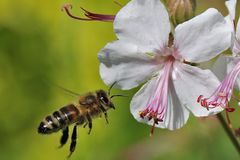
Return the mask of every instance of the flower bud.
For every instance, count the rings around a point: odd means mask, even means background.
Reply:
[[[175,26],[190,19],[195,15],[196,1],[197,0],[166,0],[166,5],[168,9],[173,25]]]

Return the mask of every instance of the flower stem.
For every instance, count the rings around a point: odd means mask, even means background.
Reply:
[[[218,115],[217,113],[217,118],[218,118],[222,126],[230,139],[234,146],[240,155],[240,145],[236,137],[233,132],[229,127],[221,113],[219,113]]]

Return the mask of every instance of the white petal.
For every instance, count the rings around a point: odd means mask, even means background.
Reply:
[[[151,57],[139,50],[138,46],[120,41],[116,41],[112,43],[108,43],[100,52],[98,56],[99,59],[101,63],[100,66],[100,73],[101,77],[106,84],[110,85],[116,82],[115,86],[124,89],[129,89],[137,86],[141,83],[145,81],[155,73],[155,71],[159,70],[160,66],[153,62],[152,57]]]
[[[236,29],[236,36],[239,41],[240,41],[240,17],[239,17]]]
[[[231,30],[232,30],[226,22],[223,16],[215,9],[209,9],[202,14],[197,16],[192,19],[177,26],[175,31],[176,33],[175,40],[175,44],[179,50],[180,53],[184,59],[188,61],[197,63],[202,62],[209,60],[228,48],[231,43]]]
[[[235,32],[234,21],[233,22],[230,16],[230,15],[226,16],[225,19],[226,23],[230,26],[227,26],[232,29],[231,32],[234,33]]]
[[[181,105],[174,89],[172,83],[170,83],[169,90],[168,103],[168,107],[166,111],[165,117],[163,122],[159,122],[159,124],[155,126],[161,128],[167,128],[171,130],[177,129],[182,127],[187,121],[189,116],[189,112],[186,108]],[[136,120],[140,122],[145,123],[152,126],[153,124],[153,120],[149,121],[146,119],[141,119],[139,115],[139,111],[143,111],[145,108],[147,104],[147,102],[150,97],[156,90],[155,86],[157,82],[156,77],[152,79],[147,83],[136,93],[132,99],[130,106],[130,109],[132,114]]]
[[[171,130],[174,130],[180,128],[187,122],[189,115],[189,111],[181,104],[177,94],[174,87],[172,80],[169,87],[169,96],[168,107],[166,112],[166,116],[164,120],[165,127]]]
[[[170,30],[170,24],[168,14],[163,4],[158,0],[131,0],[127,5],[120,10],[116,16],[114,23],[114,28],[117,35],[118,39],[122,40],[126,40],[143,47],[149,50],[159,49],[168,43],[168,38]]]
[[[227,65],[227,72],[228,74],[231,70],[232,72],[232,70],[240,60],[240,57],[225,56],[226,61]]]
[[[223,55],[225,56],[220,56],[213,66],[213,70],[212,70],[215,75],[217,75],[217,77],[221,80],[223,80],[227,74],[231,71],[240,60],[240,57],[227,56]]]
[[[179,62],[175,62],[174,64],[173,77],[173,83],[176,90],[177,95],[178,95],[181,102],[181,103],[191,111],[192,111],[195,116],[206,116],[215,114],[223,110],[222,109],[221,107],[217,107],[208,111],[206,108],[201,107],[199,103],[197,103],[197,99],[199,95],[204,95],[204,97],[209,97],[215,90],[220,83],[219,82],[212,72],[208,70],[203,70],[199,68],[195,67],[185,64]]]
[[[231,18],[229,14],[228,16],[225,17],[225,20],[229,28],[230,30],[231,28],[231,43],[230,47],[233,53],[233,55],[236,55],[233,50],[234,50],[233,47],[234,49],[235,38],[236,40],[235,35],[235,29],[234,22]]]
[[[225,56],[224,57],[224,58],[226,62],[227,66],[226,65],[227,70],[226,68],[227,72],[225,73],[227,73],[231,72],[234,67],[235,67],[238,62],[240,62],[240,57]],[[239,89],[240,87],[240,80],[239,75],[236,81],[235,87]]]
[[[240,62],[240,57],[231,57],[229,56],[225,58],[227,63],[227,73],[231,72],[234,67],[235,67],[238,62]],[[239,75],[235,83],[235,88],[240,89],[240,80]]]
[[[218,79],[222,81],[224,79],[228,72],[227,69],[227,60],[226,56],[220,56],[216,61],[213,66],[211,70],[212,70],[212,71],[218,78]]]
[[[240,56],[240,16],[238,22],[236,29],[236,38],[234,42],[233,50],[231,51],[233,51],[233,55],[235,55]]]
[[[228,10],[231,20],[234,20],[235,19],[235,15],[236,7],[237,0],[229,0],[225,2],[225,4]]]
[[[232,49],[233,55],[234,56],[240,56],[240,39],[235,39],[234,44]]]
[[[217,60],[213,66],[212,70],[215,75],[222,81],[227,75],[228,73],[232,71],[232,70],[236,65],[239,61],[240,63],[240,57],[226,56],[220,56]],[[237,77],[235,88],[236,88],[240,89],[240,79],[238,75],[238,79]]]

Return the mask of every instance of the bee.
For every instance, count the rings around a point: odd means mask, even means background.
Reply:
[[[83,95],[78,94],[63,88],[61,88],[67,91],[78,96],[79,96],[78,101],[67,105],[54,112],[50,115],[46,116],[44,120],[40,124],[38,128],[38,133],[43,134],[50,134],[62,130],[62,135],[60,141],[60,148],[66,143],[69,137],[69,126],[74,124],[74,126],[71,138],[70,151],[69,157],[71,156],[75,149],[77,141],[77,126],[83,125],[84,129],[88,124],[89,129],[88,134],[90,134],[92,129],[92,121],[94,118],[101,117],[102,113],[103,113],[107,124],[108,122],[108,116],[107,111],[110,109],[115,109],[115,107],[111,100],[114,97],[121,96],[125,95],[110,95],[111,90],[116,82],[110,86],[107,92],[101,89],[94,92],[90,92]]]

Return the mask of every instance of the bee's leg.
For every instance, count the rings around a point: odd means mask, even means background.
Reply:
[[[88,121],[89,130],[88,134],[90,134],[92,129],[92,119],[89,114],[88,112],[86,116],[86,117]]]
[[[85,123],[83,126],[84,129],[88,124],[89,123]]]
[[[108,115],[106,109],[101,105],[100,104],[100,108],[103,113],[104,113],[105,118],[107,125],[109,123],[108,120]]]
[[[67,126],[64,130],[63,128],[62,134],[63,133],[61,138],[60,141],[60,145],[61,143],[60,147],[61,147],[65,144],[66,144],[67,141],[69,136],[69,130]]]
[[[69,159],[72,154],[74,152],[77,140],[77,125],[75,125],[73,131],[71,139],[70,149],[70,153],[68,157]]]

